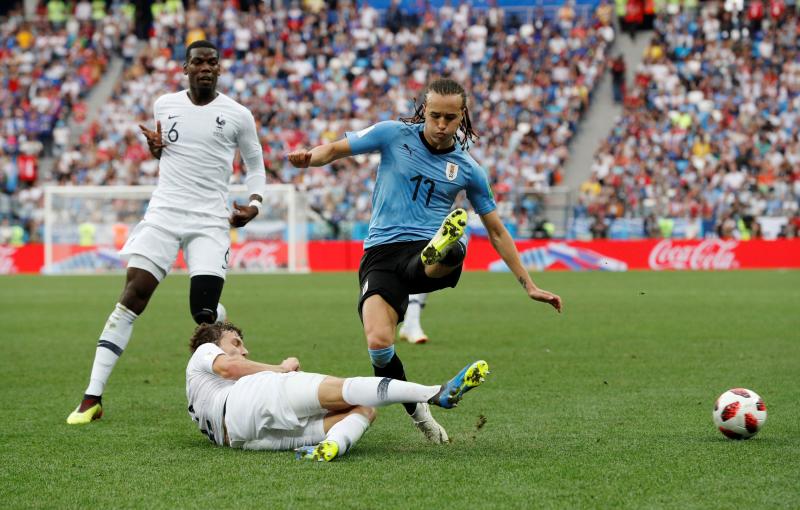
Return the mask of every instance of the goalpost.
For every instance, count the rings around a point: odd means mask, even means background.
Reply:
[[[155,186],[46,186],[44,192],[44,246],[45,256],[43,274],[95,274],[124,270],[125,264],[118,253],[129,233],[143,217]],[[231,230],[231,250],[228,264],[230,272],[286,272],[295,273],[308,271],[307,208],[305,195],[287,183],[266,186],[261,214],[244,227]],[[228,204],[236,201],[240,204],[249,204],[249,196],[245,185],[231,185]],[[185,270],[182,252],[172,270]]]

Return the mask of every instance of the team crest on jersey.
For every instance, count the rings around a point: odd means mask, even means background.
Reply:
[[[215,120],[216,124],[216,128],[212,135],[220,138],[224,138],[224,133],[223,129],[226,123],[226,122],[221,115],[218,115]]]
[[[445,172],[446,177],[449,181],[453,181],[457,177],[459,168],[456,164],[448,162],[446,165]]]

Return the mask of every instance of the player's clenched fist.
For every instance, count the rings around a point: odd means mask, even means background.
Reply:
[[[312,156],[311,152],[304,149],[299,149],[288,154],[288,161],[294,166],[298,168],[307,168],[310,164]]]
[[[282,368],[288,372],[298,371],[300,368],[300,363],[298,359],[294,357],[289,357],[284,360],[280,365]]]

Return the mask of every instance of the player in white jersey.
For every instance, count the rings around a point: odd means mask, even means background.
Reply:
[[[188,77],[189,89],[159,97],[154,103],[155,131],[140,126],[147,140],[151,154],[159,160],[159,183],[151,198],[144,219],[135,227],[121,252],[128,262],[125,287],[100,336],[89,382],[82,401],[67,419],[67,424],[86,424],[102,417],[102,394],[115,364],[129,342],[134,320],[142,313],[159,283],[169,272],[182,247],[190,275],[190,309],[193,319],[199,324],[224,319],[224,309],[219,303],[226,273],[230,246],[230,227],[241,227],[257,216],[260,210],[266,179],[262,152],[253,115],[243,106],[215,89],[220,70],[218,49],[207,41],[196,41],[187,48],[184,72]],[[246,180],[251,202],[245,206],[234,203],[232,212],[227,208],[228,184],[237,148],[247,168]]]
[[[397,403],[427,403],[450,409],[458,403],[466,392],[482,383],[488,372],[488,365],[482,360],[469,364],[446,384],[430,386],[382,377],[356,377],[344,379],[320,374],[301,372],[299,360],[293,357],[285,359],[278,366],[249,361],[241,330],[231,323],[198,325],[190,341],[191,356],[186,371],[186,390],[190,417],[197,423],[200,431],[216,444],[251,450],[295,450],[297,459],[328,461],[344,454],[361,437],[375,417],[374,407]]]

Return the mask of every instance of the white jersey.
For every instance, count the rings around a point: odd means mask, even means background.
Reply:
[[[161,122],[162,138],[165,145],[159,162],[159,181],[150,201],[149,208],[168,207],[226,218],[229,214],[227,203],[229,182],[236,149],[240,150],[247,172],[247,183],[249,192],[263,195],[265,174],[262,149],[257,135],[254,117],[248,109],[222,93],[207,105],[199,106],[192,103],[188,95],[188,90],[160,96],[154,103],[154,119]]]
[[[212,343],[207,343],[199,346],[190,359],[186,371],[186,392],[190,417],[198,424],[200,431],[212,441],[220,445],[224,445],[223,413],[228,395],[236,381],[225,379],[214,373],[212,366],[217,356],[225,353],[220,347]]]

